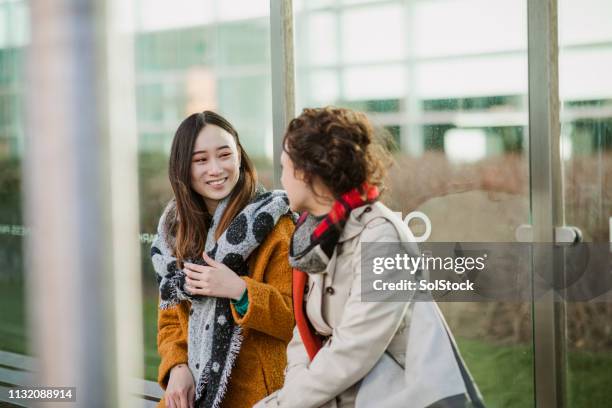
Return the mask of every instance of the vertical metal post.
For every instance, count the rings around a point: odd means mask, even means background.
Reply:
[[[416,36],[415,0],[404,0],[403,4],[405,17],[404,36],[406,43],[406,65],[405,74],[407,79],[406,83],[405,96],[403,101],[405,114],[400,129],[400,146],[402,151],[414,157],[419,157],[424,153],[425,145],[422,120],[423,114],[423,110],[421,106],[421,98],[418,94],[417,83],[416,77],[417,73]]]
[[[102,157],[105,152],[101,129],[104,114],[96,85],[98,80],[99,56],[96,52],[101,28],[98,11],[92,1],[60,0],[53,2],[31,2],[31,43],[28,56],[26,157],[24,170],[26,181],[26,217],[31,229],[26,252],[31,341],[34,351],[41,359],[37,382],[42,385],[75,386],[78,406],[98,406],[109,397],[108,367],[109,353],[106,333],[110,328],[104,318],[103,291],[108,288],[108,277],[104,276],[104,264],[109,242],[105,219],[101,217],[107,202],[102,184]]]
[[[138,253],[134,248],[136,240],[135,166],[133,129],[120,128],[121,115],[135,115],[123,100],[109,112],[110,97],[125,98],[127,93],[119,91],[125,82],[110,83],[109,78],[116,78],[119,64],[108,65],[112,43],[107,31],[106,2],[91,0],[58,0],[53,2],[39,1],[31,2],[31,42],[28,52],[26,159],[24,163],[26,219],[31,231],[26,247],[30,336],[34,354],[41,360],[36,382],[40,385],[57,386],[76,386],[76,407],[129,406],[126,388],[117,391],[120,382],[137,373],[133,368],[142,364],[139,347],[125,347],[127,343],[140,341],[140,300]],[[119,130],[132,137],[120,140]],[[129,305],[124,301],[128,296],[135,300]],[[123,323],[115,328],[115,319]]]
[[[109,376],[114,380],[113,388],[117,390],[118,400],[115,406],[119,408],[130,408],[142,404],[141,396],[145,390],[135,388],[144,383],[133,380],[143,377],[143,367],[142,300],[139,229],[138,180],[138,141],[134,69],[134,20],[135,4],[120,0],[105,0],[107,27],[103,51],[106,56],[106,81],[99,81],[105,86],[108,110],[107,127],[109,149],[107,175],[110,185],[111,247],[112,259],[108,278],[113,281],[112,296],[105,299],[110,305],[109,313],[114,324],[113,348],[116,352],[114,370]]]
[[[528,54],[529,76],[529,125],[531,208],[534,243],[555,243],[554,228],[564,224],[562,173],[560,154],[559,85],[558,74],[558,31],[557,0],[528,0]],[[554,292],[550,291],[538,299],[534,299],[533,315],[535,399],[537,407],[565,407],[564,377],[565,369],[564,303],[555,298]],[[533,267],[534,271],[552,280],[557,272],[551,250],[535,245],[533,257]]]
[[[271,62],[272,88],[273,120],[273,149],[274,183],[275,188],[280,186],[280,157],[282,150],[282,140],[286,127],[295,114],[295,91],[293,17],[292,0],[270,0]]]

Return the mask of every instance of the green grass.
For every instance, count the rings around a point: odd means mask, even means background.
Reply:
[[[461,353],[485,400],[487,407],[533,407],[533,376],[531,347],[526,346],[500,346],[477,340],[457,339]]]
[[[482,393],[488,408],[522,408],[534,406],[533,367],[532,347],[525,345],[498,345],[488,341],[459,338],[458,343],[463,356]],[[568,393],[569,406],[583,408],[609,406],[609,389],[612,378],[612,352],[596,352],[574,351],[569,353],[568,362],[568,381],[570,385]],[[23,286],[21,282],[12,282],[0,281],[0,350],[25,354],[27,341],[23,295]],[[156,346],[157,299],[155,293],[148,293],[143,306],[144,356],[145,378],[155,381],[159,362]]]
[[[149,380],[156,381],[157,379],[157,372],[160,360],[160,358],[157,352],[157,344],[156,340],[157,332],[157,299],[156,295],[144,297],[143,312],[144,360],[144,366],[145,378]]]
[[[610,406],[610,401],[612,381],[612,352],[588,352],[582,351],[569,353],[568,362],[568,382],[571,386],[568,392],[569,407],[599,407]]]
[[[457,339],[462,354],[484,397],[488,407],[534,407],[533,368],[532,348],[526,345],[522,346],[501,346],[477,340]],[[610,388],[612,381],[612,352],[603,352],[571,351],[568,355],[568,396],[568,407],[584,408],[609,406]]]
[[[0,350],[23,354],[27,354],[27,326],[25,306],[23,282],[14,280],[0,280]]]
[[[28,354],[27,346],[28,340],[25,306],[24,285],[21,281],[12,281],[0,280],[0,350],[21,354]],[[144,360],[145,378],[156,381],[158,364],[160,360],[157,350],[156,341],[157,299],[153,296],[147,296],[143,305]]]

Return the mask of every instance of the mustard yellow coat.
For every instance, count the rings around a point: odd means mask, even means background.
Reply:
[[[232,372],[228,388],[222,406],[228,408],[252,407],[255,403],[283,386],[286,361],[286,347],[292,336],[294,321],[292,306],[292,270],[288,262],[289,243],[294,229],[293,221],[287,216],[283,216],[265,240],[249,258],[250,277],[243,277],[247,285],[249,305],[245,316],[239,316],[232,304],[231,309],[236,323],[242,326],[244,337],[241,349]],[[157,343],[161,361],[158,372],[158,381],[162,388],[166,390],[170,369],[179,363],[187,364],[188,358],[187,345],[190,302],[184,301],[175,307],[165,310],[159,310]],[[158,407],[165,408],[163,398]]]

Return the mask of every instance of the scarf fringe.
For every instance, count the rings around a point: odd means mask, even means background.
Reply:
[[[233,331],[229,349],[217,392],[211,408],[219,408],[227,391],[232,370],[235,364],[236,359],[240,351],[243,340],[242,326],[235,326]],[[207,386],[210,382],[210,360],[202,374],[202,380],[197,388],[196,397],[196,401],[201,398]]]
[[[207,363],[207,365],[204,369],[202,375],[202,380],[199,384],[197,388],[195,398],[196,402],[200,399],[203,394],[206,387],[210,381],[210,375],[209,373],[210,367]],[[201,405],[200,403],[198,407]]]
[[[229,382],[234,365],[241,348],[243,340],[242,329],[240,326],[235,326],[230,345],[223,373],[221,377],[217,394],[213,403],[212,408],[219,408],[226,393]]]

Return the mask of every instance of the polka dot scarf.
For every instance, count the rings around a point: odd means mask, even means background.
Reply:
[[[171,254],[172,237],[165,233],[165,217],[174,209],[171,201],[160,219],[157,236],[152,245],[151,254],[160,290],[160,308],[164,309],[174,306],[182,300],[190,300],[192,304],[189,325],[189,335],[188,344],[189,366],[196,381],[196,407],[218,408],[225,394],[233,365],[241,347],[242,337],[241,327],[235,324],[231,312],[229,299],[190,295],[184,290],[185,274],[177,266],[176,260]],[[212,258],[225,264],[240,276],[249,275],[247,258],[263,241],[272,230],[282,215],[290,212],[286,192],[278,190],[267,192],[260,187],[255,197],[232,221],[225,232],[215,242],[214,237],[216,229],[228,203],[228,199],[222,200],[216,208],[207,237],[205,250]],[[204,264],[204,260],[189,260],[194,263]]]

